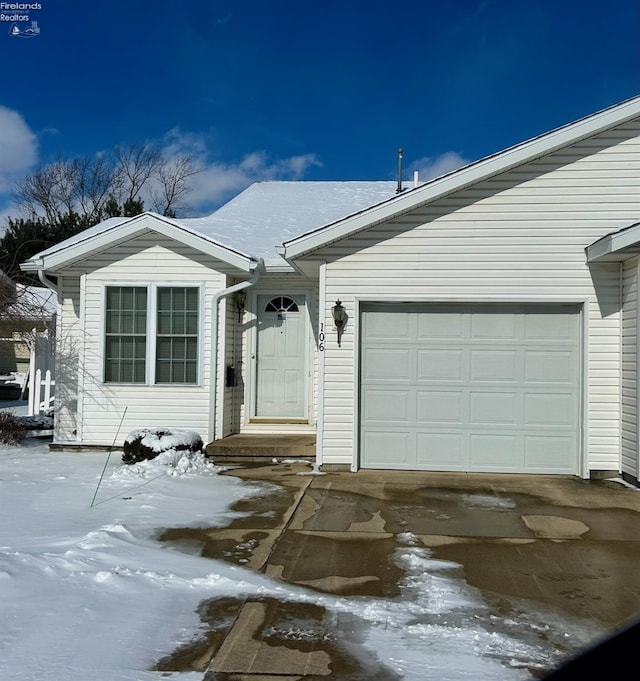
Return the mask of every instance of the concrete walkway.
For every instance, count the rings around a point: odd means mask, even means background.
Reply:
[[[463,583],[477,589],[496,620],[516,617],[523,603],[557,612],[600,633],[609,632],[640,614],[640,492],[613,481],[586,481],[570,477],[365,471],[306,475],[311,467],[301,463],[280,463],[230,470],[225,474],[275,483],[273,494],[240,502],[235,509],[251,514],[221,530],[176,529],[165,532],[164,541],[199,541],[204,555],[232,561],[288,583],[339,596],[367,596],[377,598],[400,598],[403,570],[390,558],[398,548],[398,538],[410,536],[436,558],[460,564]],[[196,648],[178,651],[158,666],[161,671],[202,669],[205,681],[283,679],[362,679],[362,663],[352,646],[347,652],[337,636],[293,641],[277,634],[288,621],[304,622],[308,631],[321,630],[326,613],[318,607],[265,599],[209,603],[200,615],[211,624],[210,636]],[[396,680],[397,676],[381,667],[370,678]]]

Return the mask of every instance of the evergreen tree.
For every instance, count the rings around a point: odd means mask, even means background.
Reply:
[[[128,200],[122,206],[111,196],[96,216],[91,216],[70,211],[60,215],[52,222],[41,216],[35,215],[31,218],[7,218],[7,228],[0,240],[0,271],[15,282],[27,285],[41,285],[36,275],[20,270],[20,264],[32,256],[73,236],[95,224],[94,217],[99,222],[110,217],[132,217],[144,211],[143,202],[138,199]]]

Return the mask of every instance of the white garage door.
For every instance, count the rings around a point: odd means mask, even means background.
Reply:
[[[579,351],[579,312],[574,305],[465,305],[371,304],[362,307],[361,322],[360,405],[360,465],[365,468],[494,472],[557,473],[578,473]]]

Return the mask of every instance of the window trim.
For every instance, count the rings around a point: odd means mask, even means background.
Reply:
[[[203,387],[203,372],[204,350],[203,344],[204,328],[204,284],[185,281],[155,281],[150,283],[137,281],[118,281],[103,282],[101,298],[100,374],[102,384],[109,386],[176,388],[189,387]],[[197,356],[196,383],[156,383],[157,308],[158,288],[187,288],[196,289],[198,293],[198,328],[197,335],[198,345]],[[140,383],[132,382],[120,382],[106,381],[106,368],[105,364],[106,346],[106,309],[107,289],[119,287],[147,288],[147,312],[145,368],[145,381]]]

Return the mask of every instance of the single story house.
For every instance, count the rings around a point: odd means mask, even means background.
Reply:
[[[613,470],[637,483],[639,466],[638,411],[638,285],[640,242],[640,96],[495,154],[439,178],[396,192],[396,182],[268,182],[255,184],[207,218],[171,219],[150,213],[106,221],[31,258],[22,266],[58,292],[58,379],[54,443],[108,446],[116,435],[143,426],[178,426],[195,430],[211,441],[236,433],[316,433],[318,463],[382,469],[573,474],[582,477]]]

